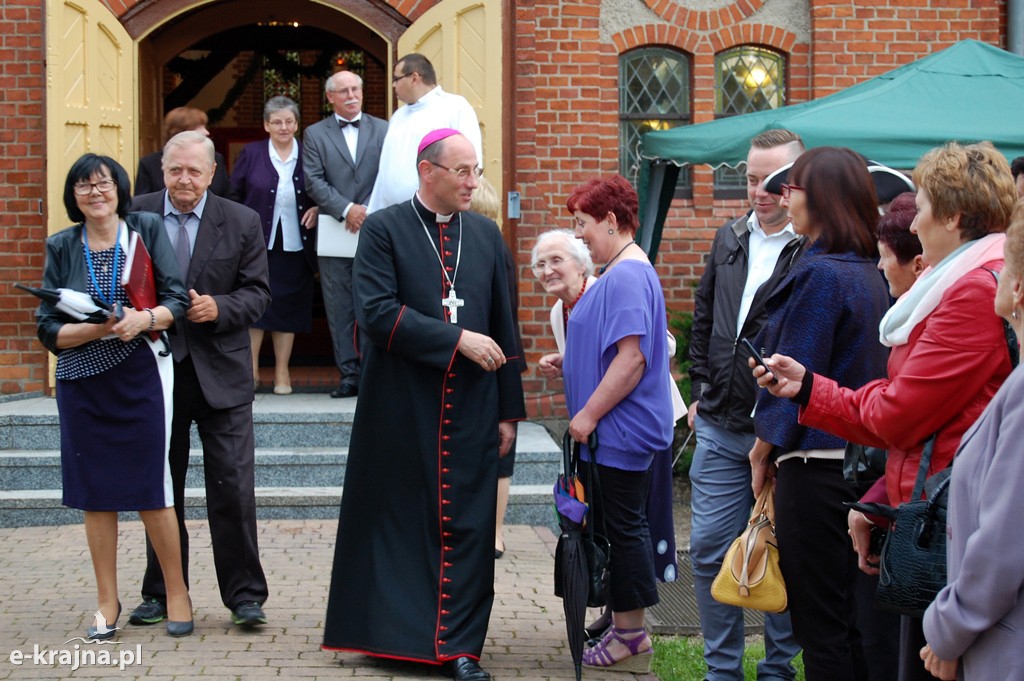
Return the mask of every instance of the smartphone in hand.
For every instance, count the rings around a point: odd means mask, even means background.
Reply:
[[[764,361],[762,356],[747,338],[741,338],[739,342],[746,351],[747,351],[748,355],[754,359],[756,363],[763,367],[766,371],[771,372],[771,370]],[[770,382],[774,385],[778,383],[778,382],[773,373],[773,376]]]

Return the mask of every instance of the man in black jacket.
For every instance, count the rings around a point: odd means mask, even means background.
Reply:
[[[697,444],[690,473],[692,485],[692,529],[690,550],[709,681],[742,681],[743,673],[744,626],[742,609],[716,602],[709,591],[728,547],[746,524],[753,501],[748,454],[755,441],[752,413],[757,391],[743,348],[736,343],[741,337],[755,341],[766,319],[764,303],[772,290],[786,275],[803,250],[804,240],[794,233],[785,208],[779,205],[781,197],[764,191],[765,178],[803,153],[802,139],[788,130],[767,130],[752,139],[746,167],[747,193],[752,211],[722,226],[717,232],[696,295],[690,352],[692,391],[687,423],[696,431]],[[758,663],[758,681],[784,681],[796,677],[790,660],[800,651],[792,633],[788,614],[766,614],[765,621],[766,658]]]

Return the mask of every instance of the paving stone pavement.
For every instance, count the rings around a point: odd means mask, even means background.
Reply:
[[[324,652],[319,649],[337,522],[320,520],[276,520],[260,522],[260,548],[272,595],[265,607],[269,625],[249,631],[233,626],[217,590],[207,523],[191,522],[191,576],[196,628],[194,635],[180,639],[168,638],[162,625],[142,627],[127,625],[127,611],[139,602],[138,590],[145,559],[142,522],[121,522],[118,571],[120,595],[124,609],[117,645],[85,645],[69,639],[83,635],[96,608],[94,581],[82,525],[0,529],[0,679],[147,679],[151,681],[192,678],[250,681],[280,677],[302,679],[420,680],[445,678],[437,667],[404,663],[384,663],[362,655]],[[506,554],[496,562],[495,603],[481,665],[498,681],[522,679],[561,681],[575,678],[565,638],[561,601],[552,595],[552,567],[555,538],[547,527],[505,526]],[[115,666],[84,665],[72,671],[73,655],[86,650],[110,651],[111,659],[138,657],[122,670]],[[584,671],[585,678],[613,681],[657,681],[654,676]],[[44,663],[36,663],[33,654],[38,647]],[[19,652],[24,656],[19,665],[12,662]],[[60,664],[62,654],[70,658],[67,664]]]

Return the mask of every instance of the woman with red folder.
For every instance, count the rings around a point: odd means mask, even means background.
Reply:
[[[116,563],[118,511],[138,510],[155,548],[167,582],[170,617],[167,630],[171,636],[189,635],[193,629],[190,600],[181,569],[180,548],[167,455],[171,420],[172,358],[147,333],[169,328],[187,309],[188,299],[162,219],[151,213],[130,214],[130,183],[124,169],[111,158],[87,153],[72,165],[65,182],[64,203],[70,219],[78,223],[48,238],[43,288],[83,291],[124,312],[101,324],[74,321],[45,300],[37,310],[38,338],[56,357],[56,395],[61,426],[61,452],[64,505],[83,510],[86,534],[97,582],[98,608],[87,638],[108,639],[114,636],[121,607],[118,597]],[[121,282],[131,233],[136,233],[151,253],[157,304],[150,308],[134,309]]]

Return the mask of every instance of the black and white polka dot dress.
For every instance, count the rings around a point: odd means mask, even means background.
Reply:
[[[147,336],[140,336],[127,343],[117,338],[101,339],[59,352],[57,363],[57,398],[61,430],[61,452],[64,505],[87,511],[122,511],[159,509],[173,505],[173,495],[167,458],[171,411],[172,369],[170,357],[161,358]],[[113,263],[115,250],[111,249],[91,253],[97,280],[104,289],[111,280],[111,268],[116,266],[118,282],[124,259],[122,250],[117,263]],[[114,286],[114,300],[127,305],[128,299],[121,285]],[[86,291],[93,295],[99,294],[90,278]],[[103,290],[108,299],[111,291]]]

